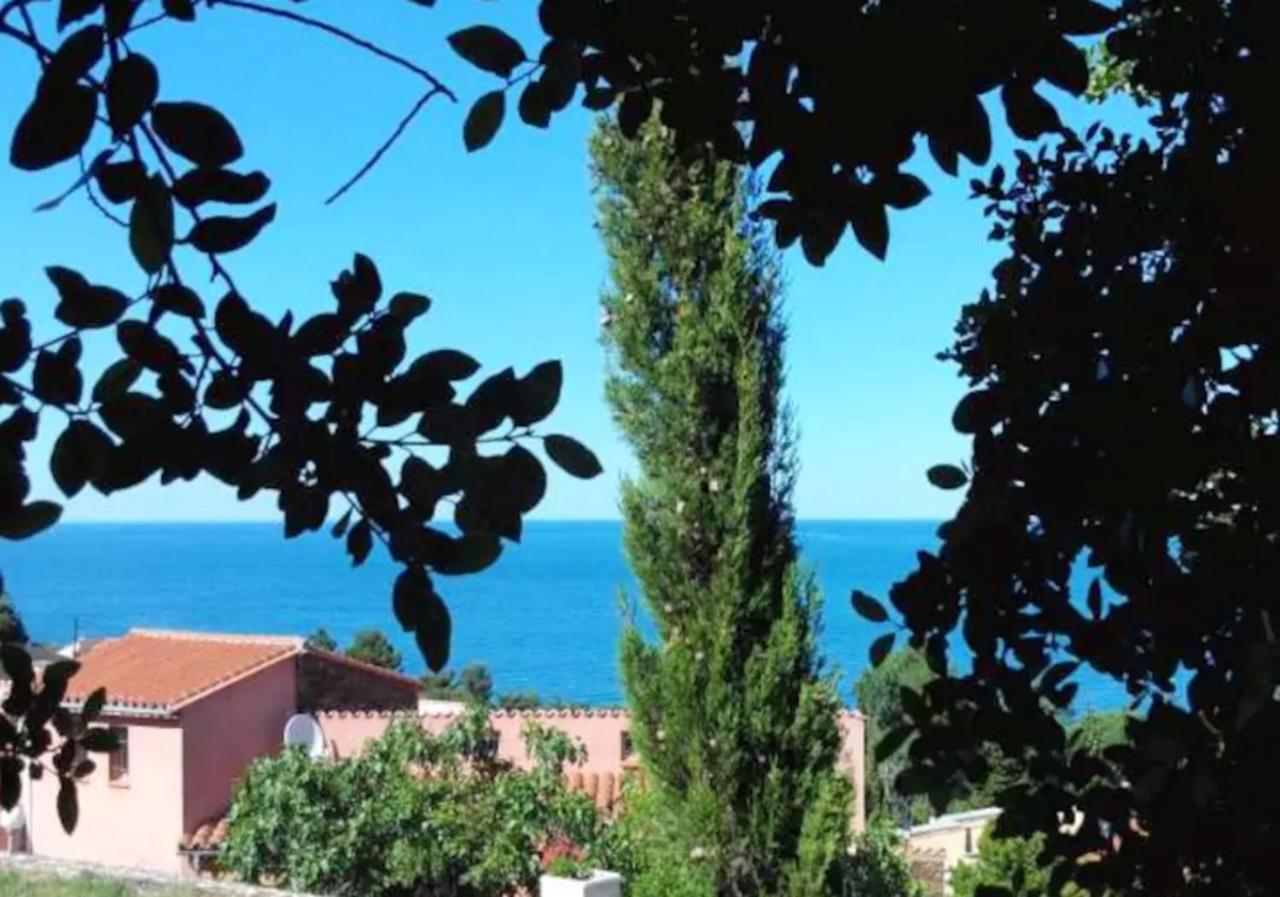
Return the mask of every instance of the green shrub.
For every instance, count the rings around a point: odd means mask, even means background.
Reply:
[[[923,892],[919,883],[911,879],[908,862],[902,848],[901,838],[887,815],[877,815],[871,820],[867,830],[857,840],[854,853],[847,861],[846,870],[847,893],[863,897],[920,897]]]
[[[563,764],[580,759],[583,753],[559,732],[529,725],[524,735],[536,765],[532,771],[519,771],[495,757],[496,739],[482,708],[474,708],[438,737],[410,721],[396,723],[357,758],[315,763],[296,750],[256,762],[237,789],[229,818],[230,836],[223,858],[224,867],[248,881],[275,880],[302,891],[381,897],[426,893],[438,897],[489,897],[534,888],[541,869],[539,850],[557,839],[589,848],[600,837],[603,827],[590,800],[563,788]]]

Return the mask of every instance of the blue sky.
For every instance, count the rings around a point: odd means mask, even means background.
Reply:
[[[577,108],[560,116],[545,133],[511,118],[492,146],[472,156],[462,150],[460,130],[469,100],[494,84],[451,54],[444,38],[465,24],[496,23],[538,48],[533,4],[450,3],[429,10],[403,1],[375,4],[319,0],[294,9],[341,24],[432,69],[461,94],[461,105],[434,101],[373,174],[337,204],[326,208],[321,200],[368,156],[420,94],[414,77],[320,33],[232,8],[202,9],[196,27],[167,24],[145,31],[133,44],[159,64],[162,99],[209,101],[233,118],[248,150],[243,164],[270,172],[280,215],[253,246],[227,261],[250,300],[277,317],[288,307],[303,315],[328,306],[328,281],[360,250],[375,259],[389,288],[425,291],[436,303],[410,334],[411,352],[447,346],[466,349],[493,371],[512,364],[520,373],[547,357],[562,358],[567,376],[561,405],[550,426],[588,442],[603,460],[607,473],[586,484],[553,472],[549,494],[535,516],[556,519],[617,517],[618,480],[634,467],[601,398],[605,359],[598,340],[598,295],[607,273],[594,225],[584,142],[592,120]],[[808,518],[939,518],[953,510],[957,495],[930,488],[923,473],[933,463],[963,459],[966,445],[949,427],[950,412],[964,385],[934,354],[948,345],[959,308],[983,287],[1001,247],[988,243],[980,206],[966,199],[972,168],[948,179],[921,154],[915,168],[935,193],[921,208],[892,215],[889,260],[878,263],[847,237],[823,269],[810,268],[797,251],[787,253],[789,394],[799,421],[801,472],[795,497],[799,515]],[[43,266],[61,263],[134,294],[142,282],[121,233],[78,197],[52,213],[30,210],[75,179],[70,165],[36,176],[0,168],[0,295],[26,298],[41,331],[52,333],[53,292],[43,275]],[[219,483],[199,481],[163,489],[153,483],[108,500],[86,491],[68,506],[67,520],[215,520],[275,518],[270,502],[240,503]],[[0,41],[0,84],[25,86],[0,90],[0,128],[7,134],[27,101],[34,59],[15,43]],[[1104,115],[1115,124],[1138,121],[1127,102],[1114,101],[1103,109],[1070,103],[1066,118],[1077,125]],[[115,347],[109,333],[85,345],[90,370]],[[34,478],[37,495],[58,497],[42,465]],[[995,162],[1011,153],[1012,141],[999,124]],[[61,424],[50,417],[36,451],[46,451]],[[222,293],[211,286],[204,294],[209,303]]]

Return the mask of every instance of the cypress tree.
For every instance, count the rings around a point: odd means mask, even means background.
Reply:
[[[784,338],[779,265],[765,234],[747,215],[752,190],[740,170],[727,163],[676,151],[669,133],[656,120],[644,126],[640,140],[623,140],[613,122],[603,122],[592,137],[591,158],[599,205],[598,224],[611,265],[611,282],[604,292],[604,339],[610,355],[607,396],[617,423],[636,453],[639,474],[623,485],[624,545],[657,633],[651,642],[632,621],[622,640],[622,674],[633,718],[632,735],[646,773],[646,783],[673,822],[664,829],[686,839],[689,862],[705,871],[706,890],[721,895],[798,895],[838,893],[835,879],[848,842],[853,789],[834,768],[839,743],[834,690],[815,652],[819,599],[814,583],[798,566],[791,499],[795,465],[788,410],[782,399]]]

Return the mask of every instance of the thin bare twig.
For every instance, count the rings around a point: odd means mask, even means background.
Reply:
[[[246,0],[211,0],[210,6],[224,6],[238,8],[284,19],[323,31],[417,74],[429,83],[434,90],[457,102],[457,95],[428,71],[407,59],[384,49],[369,41],[343,29],[325,22],[287,10],[277,8]]]
[[[167,13],[161,12],[149,18],[136,23],[130,26],[125,35],[130,35],[169,18]]]
[[[352,188],[375,167],[405,131],[431,98],[443,92],[437,88],[433,88],[418,99],[411,109],[402,119],[391,134],[356,173],[325,199],[324,204],[328,205],[334,203]]]

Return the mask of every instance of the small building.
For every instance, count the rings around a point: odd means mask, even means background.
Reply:
[[[988,826],[1001,812],[996,806],[942,815],[906,830],[904,834],[906,851],[910,862],[941,869],[941,878],[941,894],[951,894],[950,877],[956,867],[975,858],[978,852],[980,839]],[[929,897],[936,897],[932,890]]]
[[[134,629],[122,637],[103,640],[79,658],[82,667],[69,683],[66,706],[76,710],[94,690],[105,687],[108,699],[99,722],[115,731],[120,747],[108,756],[94,756],[98,768],[79,784],[79,822],[73,834],[63,832],[56,810],[57,780],[50,776],[24,782],[25,843],[30,852],[50,857],[171,873],[188,872],[195,857],[184,848],[207,821],[221,819],[228,807],[235,782],[255,759],[280,751],[284,725],[293,714],[363,706],[384,712],[416,709],[420,688],[415,679],[337,655],[308,649],[301,638],[231,635]]]

